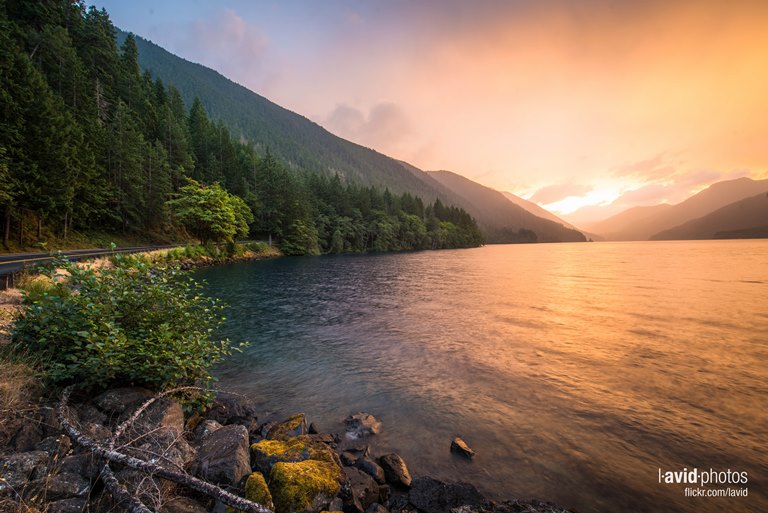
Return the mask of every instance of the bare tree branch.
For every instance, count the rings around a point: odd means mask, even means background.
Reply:
[[[78,431],[70,422],[66,414],[67,404],[72,391],[72,386],[65,389],[58,407],[57,412],[60,423],[73,442],[90,450],[95,454],[110,461],[122,464],[136,470],[144,471],[183,485],[216,499],[229,506],[247,513],[274,513],[269,508],[230,493],[212,484],[189,475],[169,470],[161,466],[124,454],[103,446]]]

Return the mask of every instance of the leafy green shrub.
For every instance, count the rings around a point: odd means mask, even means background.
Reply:
[[[61,283],[54,280],[49,276],[45,275],[30,275],[23,278],[18,284],[23,293],[25,303],[32,304],[41,300],[49,295],[66,295],[66,290]]]
[[[117,260],[114,267],[95,270],[75,265],[65,260],[56,264],[67,273],[66,286],[71,293],[64,295],[47,294],[31,305],[14,324],[13,340],[17,350],[35,355],[40,362],[50,382],[61,385],[79,383],[91,389],[116,385],[140,385],[155,389],[198,380],[210,381],[209,367],[230,354],[232,348],[228,340],[211,340],[212,334],[224,319],[221,314],[223,308],[218,302],[200,294],[200,286],[186,273],[174,267],[153,268],[138,260]],[[51,270],[49,278],[57,279]]]

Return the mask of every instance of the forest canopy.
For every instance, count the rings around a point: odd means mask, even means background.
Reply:
[[[186,106],[177,88],[140,71],[136,41],[130,34],[118,48],[115,29],[106,11],[68,0],[23,1],[0,0],[0,107],[3,117],[0,132],[0,227],[4,246],[25,247],[52,237],[65,241],[71,234],[98,231],[161,238],[194,236],[203,242],[258,237],[276,242],[286,254],[307,254],[424,249],[477,246],[483,242],[475,221],[464,211],[438,201],[426,206],[419,197],[356,185],[331,172],[299,172],[288,168],[267,150],[260,154],[246,141],[236,139],[222,122],[210,118],[199,99]],[[191,208],[191,196],[205,192],[211,201],[227,200],[223,218],[204,228],[200,209]]]

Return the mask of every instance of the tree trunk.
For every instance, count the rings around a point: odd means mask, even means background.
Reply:
[[[42,223],[41,216],[37,214],[37,236],[38,242],[42,237]]]
[[[19,218],[19,246],[23,246],[23,233],[24,217],[23,212],[20,211]]]
[[[4,221],[3,244],[7,248],[9,244],[10,235],[10,231],[11,225],[10,227],[11,217],[11,206],[6,206],[5,210]]]

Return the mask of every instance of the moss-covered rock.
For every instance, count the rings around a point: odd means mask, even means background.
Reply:
[[[268,476],[274,464],[278,462],[296,462],[308,460],[314,460],[330,462],[337,462],[337,456],[327,445],[313,440],[307,434],[285,440],[263,440],[251,445],[254,467]]]
[[[270,509],[274,510],[273,499],[264,477],[262,473],[258,472],[253,472],[247,479],[245,485],[245,497],[249,500],[265,506]]]
[[[340,492],[340,484],[343,479],[343,473],[337,463],[317,460],[306,460],[293,463],[279,462],[274,465],[270,474],[270,488],[277,513],[285,513],[311,511],[320,502],[329,501]]]
[[[286,420],[271,427],[268,432],[266,438],[276,440],[283,440],[294,437],[307,434],[307,424],[305,414],[301,413],[293,415]]]

